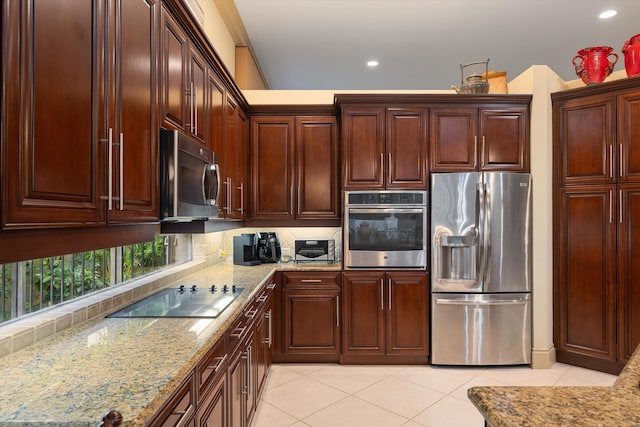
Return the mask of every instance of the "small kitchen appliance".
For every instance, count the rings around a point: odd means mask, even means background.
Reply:
[[[428,211],[427,206],[428,193],[424,191],[411,191],[386,190],[382,191],[345,191],[344,225],[343,230],[344,236],[343,261],[346,269],[369,268],[400,268],[425,270],[427,263],[427,244],[428,232],[426,228]]]
[[[220,189],[220,179],[217,155],[207,148],[184,133],[176,130],[160,129],[160,220],[164,222],[177,222],[204,221],[218,217],[218,200]]]
[[[257,239],[257,250],[258,258],[261,263],[276,263],[280,261],[281,257],[281,246],[276,232],[260,232],[256,233]]]
[[[335,263],[335,239],[306,239],[304,240],[295,240],[294,245],[294,260],[296,263],[301,262],[314,262]]]
[[[233,261],[234,265],[243,265],[247,266],[258,265],[261,263],[258,255],[258,247],[257,243],[258,237],[255,233],[244,233],[238,236],[233,236]]]
[[[532,214],[531,199],[531,176],[523,173],[476,172],[464,173],[431,174],[431,214],[432,338],[431,355],[433,364],[458,365],[506,365],[527,364],[531,362]]]
[[[277,233],[273,232],[260,232],[256,233],[244,233],[238,236],[233,236],[233,259],[235,265],[257,265],[263,263],[276,263],[280,261],[281,257],[281,248]]]

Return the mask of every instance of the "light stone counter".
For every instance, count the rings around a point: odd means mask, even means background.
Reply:
[[[468,396],[483,415],[488,426],[600,426],[604,427],[619,426],[640,426],[640,345],[612,387],[533,387],[512,387],[508,386],[494,387],[473,387],[468,390]]]
[[[341,270],[341,264],[270,264],[247,267],[224,263],[213,265],[186,277],[178,282],[200,287],[229,284],[245,287],[245,291],[216,319],[177,319],[173,318],[149,319],[98,318],[54,335],[0,359],[0,425],[22,426],[49,425],[96,426],[108,410],[115,409],[124,415],[124,425],[140,426],[149,421],[179,384],[185,379],[224,331],[241,312],[243,307],[261,285],[277,270]]]

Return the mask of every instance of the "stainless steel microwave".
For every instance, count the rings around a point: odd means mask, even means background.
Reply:
[[[216,154],[184,133],[174,130],[160,129],[160,221],[182,222],[200,220],[206,220],[218,217],[218,210],[220,187],[220,179],[218,159]]]

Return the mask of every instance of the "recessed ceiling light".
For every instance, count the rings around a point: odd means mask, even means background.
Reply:
[[[614,10],[608,10],[599,14],[599,18],[602,19],[607,19],[612,17],[616,15],[618,11]]]
[[[370,67],[377,67],[379,64],[379,62],[375,60],[371,60],[367,62],[367,66]]]

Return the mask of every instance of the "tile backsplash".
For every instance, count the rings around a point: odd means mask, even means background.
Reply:
[[[231,230],[205,234],[193,235],[193,249],[194,257],[201,257],[210,259],[213,262],[222,261],[233,256],[233,237],[244,233],[267,232],[277,232],[282,250],[282,255],[285,260],[289,257],[293,257],[294,245],[295,240],[302,239],[335,239],[336,245],[336,258],[340,261],[342,252],[342,229],[339,227],[302,227],[298,228],[294,227],[266,227],[252,228],[248,227]]]

